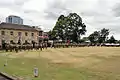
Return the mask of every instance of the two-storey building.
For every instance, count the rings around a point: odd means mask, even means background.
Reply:
[[[27,25],[12,24],[10,23],[1,23],[0,26],[0,46],[4,45],[4,43],[9,43],[7,44],[12,43],[22,43],[20,44],[27,43],[34,43],[32,42],[38,43],[39,39],[38,38],[39,31],[36,29]]]

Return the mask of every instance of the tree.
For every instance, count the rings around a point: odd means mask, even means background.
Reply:
[[[95,32],[89,35],[88,39],[89,39],[91,43],[97,43],[99,39],[100,34],[99,31],[95,31]]]
[[[110,43],[115,43],[116,42],[116,38],[115,40],[114,36],[111,36],[109,40],[107,41]]]
[[[109,29],[107,29],[103,28],[103,29],[100,30],[102,31],[96,31],[89,36],[89,41],[90,39],[91,43],[102,43],[106,42],[109,34]]]
[[[48,33],[49,40],[55,40],[56,39],[55,34],[56,33],[51,31],[51,29]]]
[[[80,41],[80,43],[84,43],[88,41],[89,41],[88,37],[82,37],[84,38],[80,39],[79,43]]]
[[[63,15],[61,15],[58,19],[55,26],[52,31],[51,34],[52,36],[56,38],[59,37],[63,40],[65,40],[65,32],[66,22],[67,18]]]
[[[116,40],[116,43],[120,44],[120,40]]]
[[[58,37],[63,40],[68,40],[69,39],[73,41],[74,42],[78,42],[80,39],[81,35],[84,35],[86,31],[86,26],[83,22],[82,24],[82,19],[78,14],[74,13],[71,13],[67,16],[61,15],[58,19],[55,26],[52,31],[52,34],[53,36]],[[54,35],[53,34],[54,32]]]
[[[100,32],[100,34],[98,42],[101,43],[105,43],[103,42],[107,41],[107,38],[109,34],[109,29],[107,29],[103,28]]]

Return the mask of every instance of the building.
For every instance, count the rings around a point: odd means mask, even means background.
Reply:
[[[39,31],[36,29],[27,25],[22,25],[7,23],[1,23],[0,26],[0,46],[1,46],[5,43],[11,44],[9,43],[13,44],[11,43],[22,43],[20,44],[29,43],[34,43],[32,42],[38,43],[39,39],[38,38]]]
[[[39,43],[46,41],[48,41],[49,37],[48,39],[48,32],[44,32],[41,28],[33,26],[39,31],[38,35]]]
[[[18,16],[10,15],[12,16],[8,16],[6,19],[6,23],[19,24],[23,25],[21,24],[23,24],[23,19]]]
[[[38,35],[39,39],[39,43],[43,42],[44,41],[48,41],[49,39],[48,34],[46,32],[40,31],[39,32],[39,37]]]

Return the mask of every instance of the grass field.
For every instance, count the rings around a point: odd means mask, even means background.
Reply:
[[[2,71],[8,73],[9,75],[16,76],[17,76],[24,79],[22,80],[120,80],[120,48],[104,47],[85,47],[81,48],[66,48],[52,49],[50,48],[46,50],[40,51],[23,51],[18,53],[12,52],[8,52],[6,53],[2,51],[0,51],[0,71]],[[39,76],[38,78],[34,78],[33,74],[33,70],[34,66],[37,66],[39,69]],[[5,67],[3,66],[6,61],[6,58],[8,61],[8,65]]]

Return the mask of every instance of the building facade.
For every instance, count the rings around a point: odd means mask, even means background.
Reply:
[[[12,16],[8,16],[6,19],[6,23],[19,24],[21,24],[22,26],[23,22],[23,19],[18,16],[16,16],[10,15]]]
[[[18,43],[22,44],[27,43],[34,43],[32,42],[38,43],[39,39],[38,38],[39,31],[32,27],[25,25],[12,24],[8,23],[1,23],[0,26],[0,46],[1,46],[5,43],[11,44],[9,43],[13,44],[11,43]]]

